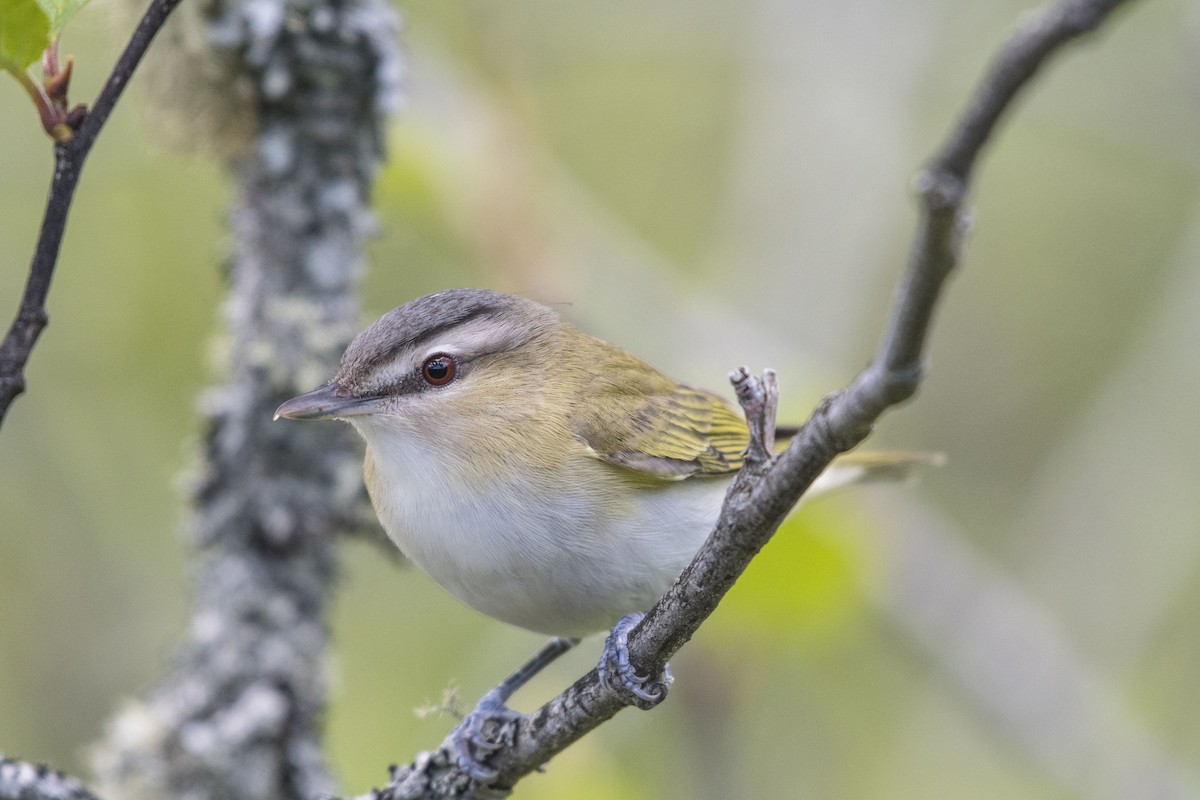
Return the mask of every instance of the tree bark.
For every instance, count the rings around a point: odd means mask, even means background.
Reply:
[[[283,401],[327,377],[360,322],[355,290],[363,267],[362,245],[373,226],[368,204],[372,180],[382,155],[383,119],[395,103],[400,69],[393,14],[382,0],[311,3],[300,0],[274,0],[268,3],[218,2],[209,12],[210,45],[233,62],[237,85],[253,86],[256,133],[245,154],[230,165],[238,186],[230,217],[234,246],[228,261],[229,294],[225,304],[224,381],[202,399],[206,431],[188,536],[198,550],[191,626],[164,683],[112,720],[96,761],[103,793],[119,798],[311,799],[333,788],[321,749],[320,721],[325,705],[326,611],[336,573],[335,534],[374,523],[361,486],[359,447],[345,426],[274,426],[272,412]]]

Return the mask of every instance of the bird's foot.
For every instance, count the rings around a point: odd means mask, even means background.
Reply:
[[[628,647],[628,633],[645,617],[644,613],[636,612],[621,617],[608,635],[597,669],[601,680],[620,695],[627,704],[646,710],[655,706],[665,698],[672,678],[668,664],[664,666],[662,674],[656,677],[637,675],[630,663]]]
[[[513,694],[549,664],[576,644],[579,640],[559,637],[550,641],[526,663],[480,699],[474,708],[450,734],[459,767],[468,775],[481,783],[488,784],[498,778],[499,771],[485,763],[500,750],[515,745],[517,725],[523,715],[508,708],[506,703]]]
[[[498,777],[499,771],[486,763],[494,753],[515,743],[516,724],[522,715],[506,706],[502,694],[497,688],[483,695],[472,711],[461,721],[452,734],[458,765],[468,776],[481,783],[488,784]]]

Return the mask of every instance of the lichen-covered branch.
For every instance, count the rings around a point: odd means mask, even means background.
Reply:
[[[958,263],[965,224],[964,200],[975,161],[1007,109],[1047,59],[1066,43],[1098,27],[1125,0],[1064,0],[1026,19],[1001,50],[971,100],[966,112],[917,180],[921,217],[906,269],[875,361],[843,391],[831,395],[819,406],[785,452],[773,458],[749,459],[729,490],[722,516],[704,548],[630,636],[630,659],[639,674],[657,674],[668,659],[694,634],[810,485],[837,455],[861,443],[883,411],[912,397],[922,379],[924,352],[934,310],[947,278]],[[391,785],[369,796],[380,800],[455,797],[489,798],[504,795],[516,782],[619,711],[623,704],[591,671],[553,700],[518,722],[513,747],[493,755],[492,766],[499,767],[499,777],[489,788],[472,783],[457,769],[450,740],[395,773]],[[743,377],[739,395],[753,429],[771,428],[773,404],[753,401],[768,389]]]
[[[372,519],[361,487],[358,445],[342,426],[291,428],[271,424],[274,407],[327,375],[360,321],[355,291],[361,270],[363,240],[373,226],[367,205],[374,173],[381,157],[382,122],[394,104],[400,70],[393,13],[383,0],[222,0],[204,8],[210,45],[252,91],[255,138],[231,166],[239,187],[230,218],[235,240],[229,262],[222,383],[202,400],[207,429],[193,496],[195,511],[188,530],[197,550],[192,623],[167,678],[158,688],[120,712],[110,724],[96,760],[102,793],[125,800],[174,797],[309,800],[333,788],[320,747],[320,721],[325,703],[326,624],[324,617],[336,572],[334,535]]]
[[[16,760],[0,755],[0,800],[97,800],[96,796],[86,789],[81,782],[72,777],[46,767]]]

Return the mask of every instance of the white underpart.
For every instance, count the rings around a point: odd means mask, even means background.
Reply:
[[[663,594],[704,542],[716,522],[729,478],[692,478],[638,491],[639,501],[620,508],[602,504],[594,482],[611,478],[612,465],[580,457],[572,474],[551,485],[538,484],[535,476],[504,475],[485,482],[463,482],[463,465],[449,466],[445,451],[417,446],[410,440],[398,447],[396,436],[413,437],[375,421],[354,420],[371,447],[376,473],[372,497],[384,529],[405,555],[459,600],[484,614],[526,629],[553,635],[579,637],[609,628],[622,614],[647,609]],[[855,475],[823,475],[813,492],[852,482]]]

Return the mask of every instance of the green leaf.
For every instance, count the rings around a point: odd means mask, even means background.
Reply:
[[[38,60],[51,41],[51,18],[38,0],[0,0],[0,67],[19,75],[31,64]]]
[[[51,38],[56,38],[60,35],[66,24],[89,0],[37,0],[38,4],[50,20],[50,32]]]

